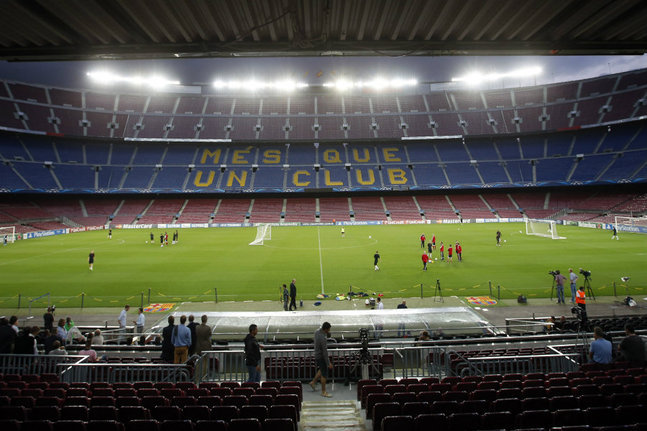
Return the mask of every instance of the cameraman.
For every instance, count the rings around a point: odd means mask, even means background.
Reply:
[[[554,277],[556,284],[556,288],[557,294],[558,304],[565,304],[564,295],[564,281],[567,279],[559,272],[561,271],[557,270],[556,269]]]
[[[579,277],[578,276],[573,270],[572,268],[569,268],[570,285],[572,298],[571,299],[571,303],[575,304],[575,300],[577,289],[576,283]]]

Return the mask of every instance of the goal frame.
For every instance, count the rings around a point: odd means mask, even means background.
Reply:
[[[7,241],[8,239],[8,243],[14,243],[16,239],[15,226],[1,226],[0,229],[0,243],[4,243],[4,235],[8,236]]]
[[[525,218],[526,235],[530,235],[543,237],[553,239],[553,240],[560,239],[566,239],[566,237],[559,236],[557,233],[557,224],[555,220],[541,219],[537,219]],[[540,224],[548,226],[548,233],[542,233],[534,229],[534,224]]]
[[[257,231],[256,238],[248,245],[264,245],[264,241],[271,240],[271,231],[272,225],[267,223],[263,224],[257,224]]]

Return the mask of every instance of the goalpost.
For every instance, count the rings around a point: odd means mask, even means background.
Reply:
[[[258,224],[257,227],[257,232],[255,240],[248,244],[250,245],[263,245],[264,241],[271,240],[271,224]]]
[[[0,227],[0,243],[4,243],[4,237],[7,236],[7,242],[10,243],[14,243],[16,239],[15,228],[15,226],[4,226]]]
[[[554,239],[566,239],[566,237],[562,237],[558,235],[557,230],[557,223],[553,220],[549,220],[531,219],[527,218],[525,221],[526,227],[526,234],[544,237]]]
[[[643,233],[647,232],[647,216],[639,217],[619,216],[615,216],[614,225],[618,231],[624,231],[639,232]]]

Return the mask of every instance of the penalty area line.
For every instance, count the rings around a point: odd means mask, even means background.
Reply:
[[[317,227],[318,244],[319,260],[320,269],[321,289],[321,293],[324,294],[324,281],[323,276],[322,257],[320,233],[320,227]]]

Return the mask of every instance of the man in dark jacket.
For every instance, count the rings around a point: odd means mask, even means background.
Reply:
[[[294,306],[294,310],[298,309],[297,308],[296,301],[297,289],[295,284],[296,280],[297,279],[293,279],[290,285],[290,298],[289,311],[292,311],[292,307]]]
[[[249,327],[249,332],[244,341],[245,359],[249,374],[248,382],[260,382],[261,372],[260,362],[261,360],[260,347],[255,337],[258,331],[257,326],[258,325],[252,324]]]
[[[16,334],[9,324],[9,320],[4,317],[0,319],[0,353],[6,354],[7,353],[12,353],[16,336]]]
[[[189,356],[193,355],[195,353],[197,340],[196,329],[198,325],[195,321],[194,315],[190,314],[188,318],[189,322],[187,326],[189,329],[191,333],[191,344],[188,352]]]
[[[174,326],[174,316],[168,316],[168,326],[163,329],[162,334],[163,338],[162,345],[162,350],[161,359],[169,363],[174,363],[174,352],[175,348],[172,342],[172,337]]]

